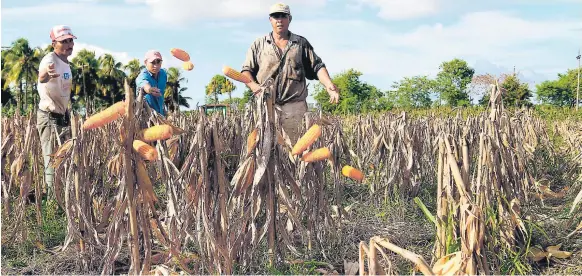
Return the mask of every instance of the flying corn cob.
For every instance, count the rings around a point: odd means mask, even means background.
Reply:
[[[342,174],[345,176],[361,182],[362,181],[364,177],[363,173],[359,170],[352,167],[348,165],[347,165],[342,168]]]
[[[293,146],[292,153],[293,155],[297,155],[303,152],[317,140],[321,134],[321,127],[317,124],[313,124],[310,128],[297,142],[294,147]]]
[[[156,125],[151,127],[150,127],[141,131],[140,132],[138,136],[140,140],[144,141],[145,142],[149,142],[159,140],[164,140],[170,138],[173,134],[173,128],[169,125]]]
[[[111,122],[125,115],[126,111],[126,105],[124,101],[121,101],[116,103],[102,111],[88,118],[83,124],[83,129],[85,130],[98,128]]]
[[[185,51],[181,49],[177,48],[172,48],[170,51],[173,56],[185,62],[190,61],[190,57],[188,53]]]
[[[158,158],[158,154],[155,148],[140,140],[134,140],[133,143],[133,147],[136,152],[143,158],[146,160],[151,161],[155,160]]]
[[[194,68],[194,64],[190,61],[187,61],[183,62],[182,66],[184,70],[190,71]]]
[[[251,82],[251,80],[247,77],[243,75],[239,72],[228,66],[223,66],[223,68],[222,70],[225,75],[235,80],[246,84]]]
[[[323,147],[307,153],[302,156],[302,161],[307,162],[315,162],[320,161],[331,158],[331,153],[327,147]]]
[[[258,129],[256,127],[249,135],[247,141],[247,154],[249,154],[254,150],[256,146],[258,141],[258,136],[257,138],[258,133]]]

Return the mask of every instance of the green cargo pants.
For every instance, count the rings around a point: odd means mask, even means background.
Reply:
[[[61,135],[66,124],[60,119],[52,117],[49,113],[39,110],[37,113],[37,121],[36,126],[39,133],[40,140],[43,158],[44,158],[44,175],[47,192],[47,199],[51,200],[55,199],[54,190],[54,168],[49,166],[50,159],[49,155],[54,153],[58,147],[57,137]]]

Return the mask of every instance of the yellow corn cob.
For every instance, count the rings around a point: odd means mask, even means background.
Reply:
[[[347,165],[342,168],[342,174],[345,176],[361,182],[362,181],[364,177],[363,173],[359,170],[352,167],[348,165]]]
[[[258,133],[258,129],[256,127],[249,135],[247,141],[247,154],[249,154],[254,150],[256,146],[258,141],[257,137]]]
[[[88,118],[83,124],[82,128],[85,130],[98,128],[115,120],[125,115],[126,111],[126,105],[124,101],[121,101],[116,103],[102,111]]]
[[[331,158],[331,153],[327,147],[323,147],[307,153],[302,156],[302,161],[307,162],[315,162],[320,161]]]
[[[194,68],[194,64],[190,61],[187,61],[183,62],[182,66],[184,70],[190,71]]]
[[[170,51],[173,56],[185,62],[190,60],[190,58],[189,54],[185,51],[181,49],[177,48],[172,48]]]
[[[250,83],[251,81],[249,78],[243,75],[239,72],[228,66],[223,66],[223,68],[222,70],[225,75],[235,80],[247,84],[245,83]]]
[[[133,147],[136,152],[143,158],[146,160],[151,161],[155,160],[158,158],[158,154],[155,148],[140,140],[134,140],[133,143]]]
[[[144,199],[151,203],[153,206],[153,203],[157,202],[157,199],[154,192],[152,183],[149,176],[144,163],[143,161],[139,160],[137,163],[137,181],[141,192]]]
[[[310,128],[297,142],[294,147],[293,146],[292,153],[293,155],[297,155],[301,153],[311,146],[319,137],[321,134],[321,127],[317,124],[313,124]]]
[[[151,127],[150,127],[141,131],[140,132],[138,136],[140,140],[144,141],[145,142],[149,142],[157,140],[164,140],[170,138],[173,134],[173,128],[169,125],[156,125]]]

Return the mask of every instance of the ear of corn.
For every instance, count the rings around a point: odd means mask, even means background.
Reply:
[[[158,158],[158,154],[155,148],[144,142],[140,140],[134,140],[133,145],[134,150],[144,159],[150,161],[156,160]]]
[[[230,78],[243,83],[250,83],[251,81],[249,78],[243,75],[239,72],[228,66],[224,66],[222,70],[224,74]]]
[[[140,131],[139,136],[138,134],[139,139],[145,142],[149,142],[159,140],[164,140],[170,138],[173,134],[173,130],[172,126],[168,125],[156,125],[149,128]]]
[[[154,192],[152,183],[150,179],[144,163],[143,161],[139,160],[137,163],[137,181],[139,185],[140,190],[144,199],[151,203],[153,206],[153,203],[157,202],[157,199]]]
[[[173,56],[185,62],[190,61],[190,57],[188,53],[185,51],[181,49],[177,48],[172,48],[170,51]]]
[[[347,177],[361,182],[362,181],[364,177],[363,173],[359,170],[352,167],[348,165],[347,165],[342,168],[342,174]]]
[[[83,124],[82,128],[85,130],[98,128],[111,122],[125,115],[126,111],[126,105],[124,101],[121,101],[116,103],[102,111],[88,118]]]
[[[247,154],[249,154],[255,149],[258,142],[258,130],[256,127],[249,135],[247,141]]]
[[[321,127],[317,124],[313,124],[310,128],[297,142],[294,147],[293,146],[292,153],[293,155],[297,155],[301,153],[311,146],[319,137],[321,134]]]
[[[182,66],[184,70],[190,71],[194,68],[194,64],[190,61],[187,61],[183,62]]]
[[[307,162],[315,162],[325,160],[331,158],[331,153],[327,147],[323,147],[307,153],[302,156],[302,161]]]

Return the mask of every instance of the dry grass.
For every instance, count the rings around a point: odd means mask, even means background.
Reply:
[[[40,231],[47,215],[47,207],[39,201],[30,204],[28,195],[33,190],[40,199],[42,188],[42,159],[33,117],[2,118],[2,252],[27,244],[30,249],[13,256],[3,255],[2,273],[153,273],[159,269],[205,274],[260,273],[295,272],[299,273],[344,272],[343,262],[357,262],[360,242],[372,240],[380,246],[391,244],[417,254],[431,264],[453,252],[462,252],[463,261],[458,270],[469,273],[533,273],[541,271],[564,273],[580,265],[570,259],[561,260],[564,270],[557,270],[555,260],[545,270],[525,257],[528,246],[565,243],[564,249],[580,256],[580,233],[564,239],[581,219],[578,212],[571,214],[558,207],[571,206],[580,187],[580,127],[564,122],[552,128],[527,110],[505,111],[497,101],[486,112],[465,117],[428,115],[412,118],[405,113],[388,113],[378,116],[365,115],[343,118],[308,114],[302,133],[317,123],[323,131],[307,150],[328,147],[332,156],[327,160],[307,163],[290,153],[294,145],[280,129],[278,114],[266,96],[260,96],[254,108],[225,116],[182,115],[165,119],[159,118],[137,98],[123,118],[94,130],[81,130],[82,121],[77,116],[71,132],[75,139],[62,141],[63,149],[55,159],[57,200],[63,211],[64,237],[58,243],[63,252],[41,250],[30,259],[34,240],[46,243],[46,231]],[[153,142],[158,159],[145,162],[132,148],[132,141],[145,129],[155,125],[169,125],[175,128],[170,139]],[[413,266],[394,253],[386,250],[375,256],[376,272],[413,273]],[[346,164],[361,170],[365,176],[362,183],[343,176],[342,169]],[[556,193],[570,187],[564,197],[536,199],[536,195],[544,194],[543,185]],[[259,140],[248,149],[247,139],[254,129]],[[426,207],[425,214],[413,200],[416,196]],[[541,240],[538,230],[544,228],[550,238]],[[4,265],[4,260],[19,260],[20,265]],[[308,265],[303,261],[299,271],[297,260],[318,260]],[[136,168],[145,163],[146,173]],[[54,260],[50,265],[41,265],[45,260]]]

